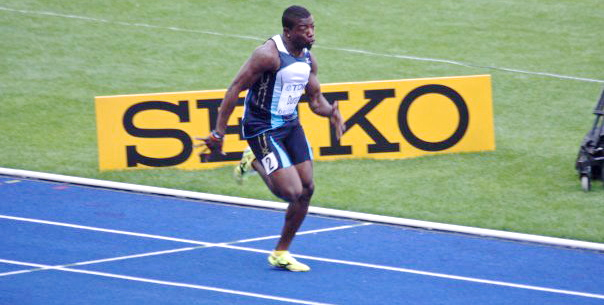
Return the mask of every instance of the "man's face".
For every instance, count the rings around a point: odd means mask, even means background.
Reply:
[[[305,48],[310,49],[315,41],[314,36],[315,31],[314,28],[314,19],[312,15],[307,18],[298,19],[296,25],[289,31],[291,35],[291,40],[294,44],[296,48],[300,49]]]

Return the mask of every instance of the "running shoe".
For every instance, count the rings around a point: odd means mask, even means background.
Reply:
[[[304,264],[299,262],[293,257],[291,255],[288,251],[284,251],[281,255],[278,255],[273,252],[268,258],[269,263],[273,266],[279,268],[286,269],[290,271],[297,272],[305,272],[310,270],[310,267]]]
[[[238,184],[242,184],[245,177],[255,173],[252,164],[255,159],[256,159],[254,154],[250,147],[247,147],[244,151],[242,157],[239,164],[234,168],[234,178]]]

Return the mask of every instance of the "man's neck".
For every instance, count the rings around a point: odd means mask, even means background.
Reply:
[[[302,55],[303,51],[303,49],[296,49],[293,43],[283,34],[282,33],[281,37],[284,43],[284,45],[287,50],[291,55],[295,57],[299,57]]]

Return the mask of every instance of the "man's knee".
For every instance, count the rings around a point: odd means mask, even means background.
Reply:
[[[315,186],[313,182],[311,181],[310,183],[306,184],[303,185],[303,189],[301,195],[301,199],[305,201],[310,201],[311,198],[314,192]]]
[[[308,204],[314,192],[315,187],[313,182],[303,185],[300,187],[289,187],[285,190],[281,190],[280,197],[285,200],[289,202]]]
[[[292,185],[286,187],[279,190],[279,197],[288,202],[291,202],[296,203],[300,201],[301,197],[303,197],[303,193],[304,191],[303,187]]]

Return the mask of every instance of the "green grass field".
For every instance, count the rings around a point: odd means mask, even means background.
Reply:
[[[604,242],[604,186],[596,182],[591,193],[582,192],[573,164],[581,141],[593,122],[592,110],[604,86],[604,43],[601,33],[604,23],[600,0],[521,0],[489,1],[485,0],[375,1],[302,1],[296,2],[309,8],[316,20],[317,42],[313,50],[319,61],[321,83],[486,74],[492,74],[497,149],[493,152],[436,156],[394,161],[354,160],[315,163],[316,189],[313,205],[318,206],[495,229],[600,242]],[[117,181],[263,199],[276,200],[256,176],[240,188],[231,178],[231,168],[203,171],[184,171],[172,169],[98,172],[94,96],[122,94],[219,89],[226,88],[241,65],[260,42],[281,31],[280,14],[290,1],[87,0],[4,0],[0,6],[0,130],[0,166]],[[591,81],[505,71],[499,68],[548,73],[595,80]],[[406,59],[399,56],[453,60],[470,64],[466,66],[440,62]]]

